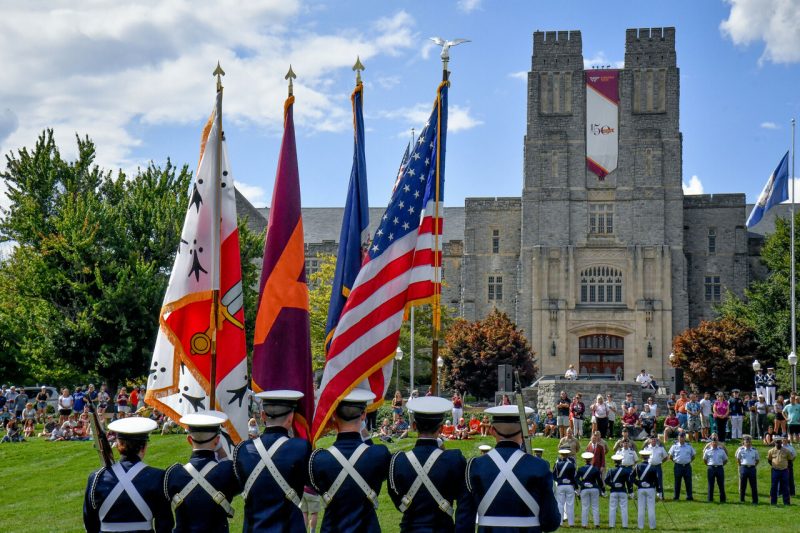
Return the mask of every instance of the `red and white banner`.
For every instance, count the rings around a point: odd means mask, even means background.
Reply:
[[[586,159],[588,169],[594,173],[602,180],[617,167],[618,154],[619,100],[619,70],[586,70]]]

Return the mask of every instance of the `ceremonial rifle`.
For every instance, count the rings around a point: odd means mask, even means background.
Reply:
[[[106,433],[101,424],[93,402],[90,397],[87,403],[91,417],[92,431],[95,446],[105,467],[110,469],[114,462],[113,451],[107,437]]]
[[[524,400],[521,389],[521,384],[519,371],[515,371],[516,387],[515,391],[516,401],[518,407],[523,441],[524,451],[530,455],[532,452],[531,443],[525,408]]]

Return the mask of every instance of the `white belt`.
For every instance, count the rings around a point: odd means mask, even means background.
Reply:
[[[375,509],[378,509],[378,495],[355,468],[355,464],[363,453],[370,447],[362,443],[356,449],[349,459],[345,458],[343,454],[334,446],[326,449],[343,468],[328,490],[321,495],[326,504],[330,504],[338,491],[349,475],[372,504]]]
[[[486,526],[507,527],[530,527],[539,525],[538,515],[540,510],[539,505],[513,472],[514,466],[526,455],[520,450],[516,450],[506,462],[496,450],[492,449],[487,455],[495,464],[499,470],[498,474],[481,500],[477,509],[477,524]],[[507,517],[487,516],[486,514],[505,482],[509,484],[516,494],[528,508],[533,516],[529,517]],[[510,520],[515,522],[507,524],[494,523],[495,520],[503,521]]]
[[[477,521],[477,525],[488,527],[538,527],[540,524],[538,517],[494,516],[480,516],[479,514]]]
[[[119,463],[115,463],[110,467],[118,482],[103,502],[98,512],[101,523],[101,530],[108,531],[119,531],[148,530],[152,529],[153,513],[131,481],[147,466],[143,462],[139,462],[126,472]],[[123,492],[127,494],[133,504],[141,514],[145,520],[141,522],[105,522],[104,519]]]
[[[436,461],[443,452],[439,449],[435,449],[426,461],[422,466],[412,451],[406,452],[406,457],[417,475],[407,493],[402,498],[402,502],[398,509],[404,513],[410,506],[419,489],[424,485],[437,504],[440,509],[452,518],[454,512],[450,503],[443,497],[430,478],[429,473]]]
[[[100,530],[104,532],[119,532],[142,531],[151,531],[153,526],[150,522],[112,522],[114,523],[100,522]]]
[[[186,497],[199,485],[212,499],[216,503],[226,512],[227,516],[232,518],[234,515],[234,510],[224,494],[208,482],[206,478],[207,474],[218,464],[212,461],[208,463],[198,472],[190,462],[183,466],[184,469],[192,478],[181,491],[173,496],[172,501],[172,505],[173,511],[183,503]]]
[[[289,440],[287,437],[281,436],[267,450],[260,437],[253,439],[254,446],[261,459],[249,476],[243,489],[243,498],[246,499],[256,480],[266,467],[276,484],[277,483],[283,492],[285,497],[295,505],[299,507],[301,502],[299,497],[296,492],[289,484],[280,472],[272,459],[274,455],[281,446]]]

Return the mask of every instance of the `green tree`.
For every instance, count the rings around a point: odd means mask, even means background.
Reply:
[[[318,270],[308,276],[309,286],[309,307],[312,353],[313,367],[315,371],[323,368],[325,363],[325,357],[326,325],[333,280],[335,272],[336,262],[335,256],[330,254],[317,254]]]
[[[518,371],[523,382],[530,382],[534,380],[537,372],[533,351],[524,335],[504,312],[494,309],[485,319],[471,322],[461,319],[456,320],[449,329],[446,337],[448,354],[445,360],[446,386],[472,394],[480,398],[490,398],[494,396],[497,383],[497,368],[499,364],[510,364]]]
[[[737,387],[749,391],[752,387],[752,373],[751,364],[758,347],[754,332],[743,321],[733,318],[727,317],[712,321],[703,321],[696,327],[685,330],[673,340],[673,349],[674,357],[672,365],[683,370],[686,381],[696,391],[730,390]]]

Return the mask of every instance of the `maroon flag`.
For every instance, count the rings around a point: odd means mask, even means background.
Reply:
[[[272,199],[260,281],[259,301],[256,320],[252,369],[253,388],[256,392],[291,388],[305,393],[295,414],[294,431],[296,437],[309,439],[309,422],[313,413],[314,401],[309,316],[309,300],[305,268],[305,255],[300,192],[293,117],[294,96],[289,96],[284,107],[284,131]]]

